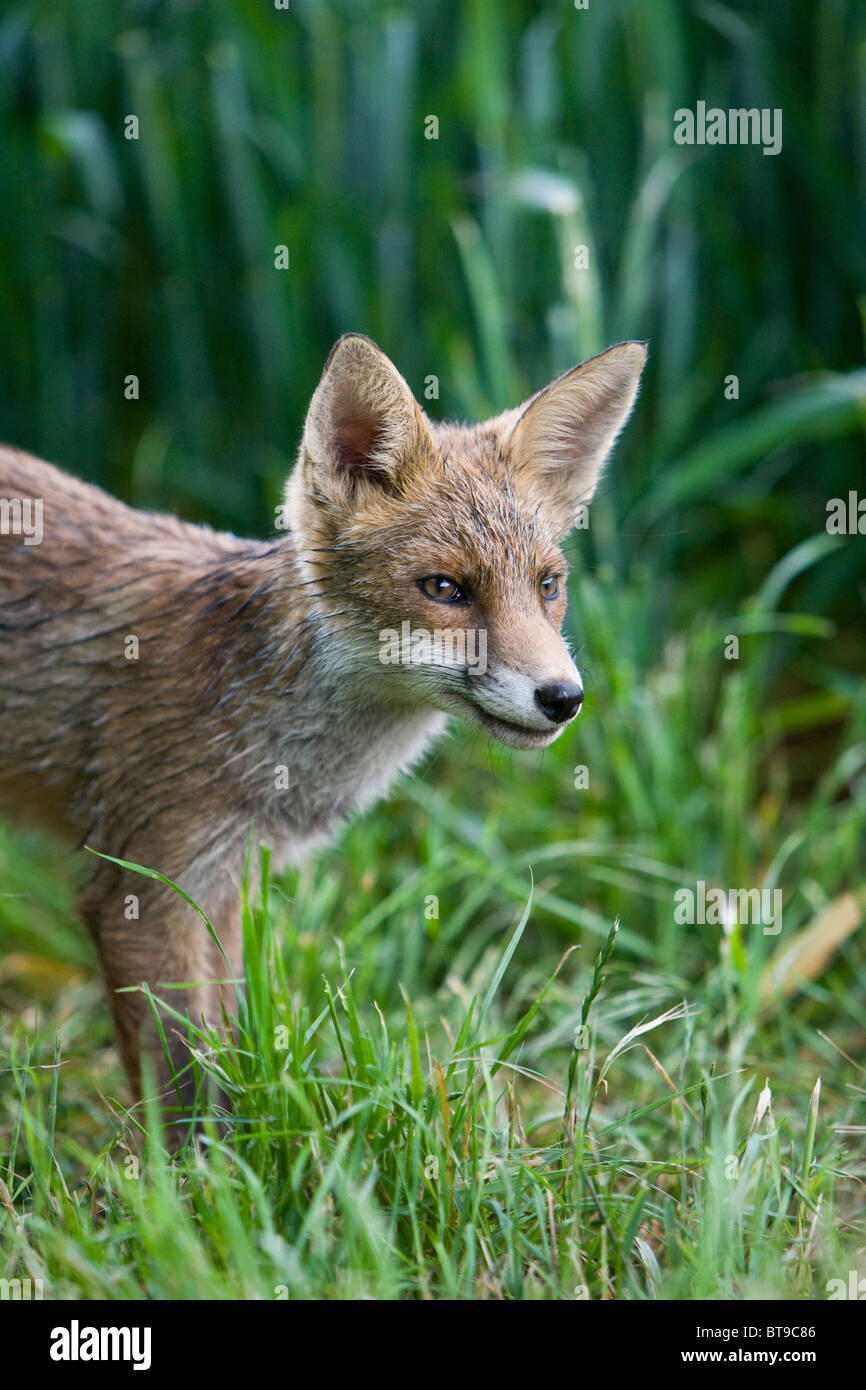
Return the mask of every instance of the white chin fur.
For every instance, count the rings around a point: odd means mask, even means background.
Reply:
[[[566,725],[548,725],[547,729],[538,729],[534,727],[524,726],[501,719],[489,713],[480,706],[475,706],[474,713],[482,728],[505,745],[519,749],[538,749],[546,747],[553,743],[563,731]]]
[[[472,704],[480,722],[491,734],[510,746],[525,748],[545,747],[558,737],[566,724],[553,724],[539,708],[535,699],[536,682],[523,673],[510,670],[502,670],[479,679],[472,693]],[[579,679],[575,669],[574,677]]]

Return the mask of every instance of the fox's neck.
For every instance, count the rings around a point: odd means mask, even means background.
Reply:
[[[0,449],[0,492],[47,498],[44,544],[26,548],[14,536],[0,539],[0,805],[71,840],[175,875],[186,872],[187,892],[206,888],[220,863],[241,863],[251,823],[285,860],[332,833],[342,819],[384,794],[400,770],[417,760],[445,720],[439,715],[390,706],[386,686],[356,664],[350,647],[326,618],[292,541],[256,542],[125,508],[96,489],[67,478],[49,465]]]
[[[221,581],[229,590],[223,601],[231,616],[222,628],[215,670],[217,707],[233,727],[232,748],[243,747],[246,753],[233,759],[251,811],[265,837],[282,838],[285,857],[295,858],[308,846],[329,836],[341,821],[386,794],[397,775],[417,762],[447,721],[437,711],[402,708],[388,699],[386,682],[367,676],[338,620],[329,619],[303,575],[289,540],[272,547],[259,547]]]

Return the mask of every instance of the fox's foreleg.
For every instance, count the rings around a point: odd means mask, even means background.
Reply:
[[[177,1147],[189,1131],[195,1100],[195,1081],[189,1053],[187,1027],[157,1006],[165,1038],[164,1046],[149,1001],[139,987],[146,983],[154,997],[190,1019],[191,1025],[224,1032],[223,1015],[234,1016],[237,1006],[234,980],[240,978],[242,963],[239,893],[231,885],[205,909],[228,959],[224,957],[199,914],[169,887],[106,863],[86,890],[80,905],[81,917],[93,937],[101,963],[118,1046],[135,1103],[142,1099],[141,1059],[143,1051],[151,1058],[172,1147]]]

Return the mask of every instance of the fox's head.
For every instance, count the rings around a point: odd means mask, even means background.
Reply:
[[[534,748],[548,745],[577,714],[583,699],[582,681],[560,631],[566,608],[566,566],[560,543],[592,496],[605,460],[634,403],[647,349],[639,342],[620,343],[565,374],[517,408],[475,427],[429,421],[389,358],[367,337],[347,334],[334,346],[310,405],[298,462],[288,486],[289,513],[308,585],[338,650],[341,679],[362,679],[365,691],[374,683],[385,700],[404,707],[430,707],[473,720],[511,747]]]

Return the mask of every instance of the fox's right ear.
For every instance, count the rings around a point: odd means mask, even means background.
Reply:
[[[423,414],[410,389],[390,360],[370,338],[352,333],[338,340],[331,352],[307,413],[300,461],[308,494],[320,501],[346,502],[360,482],[390,489],[396,485],[403,469],[416,459],[430,438]]]

